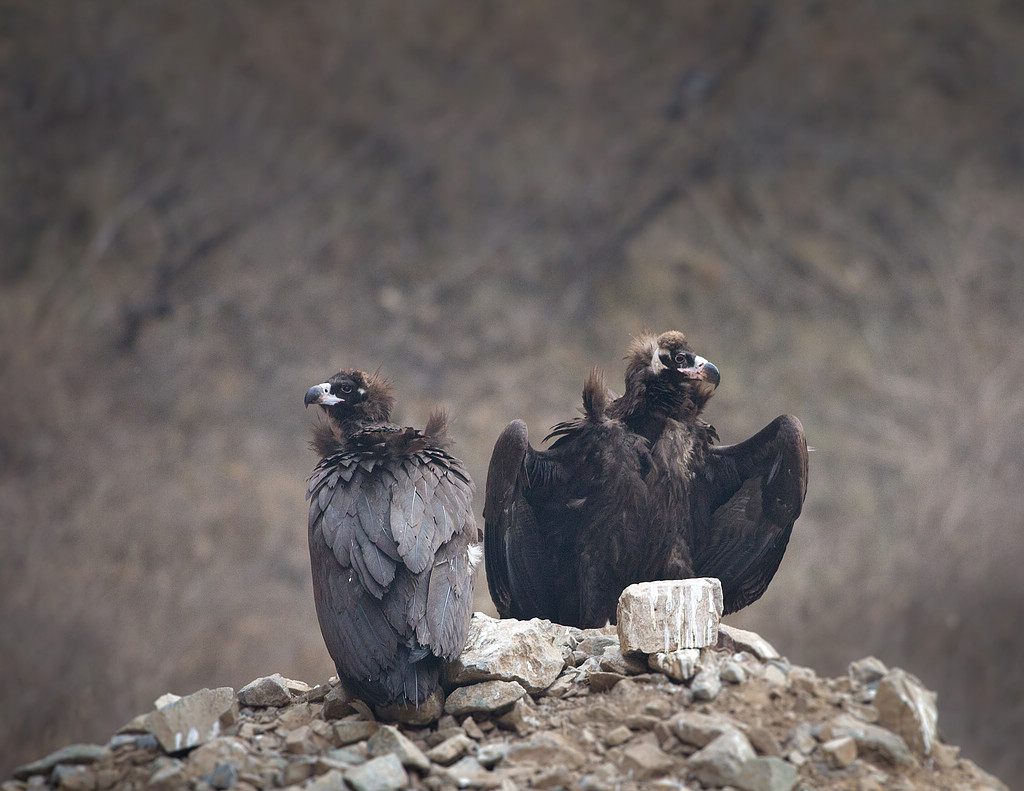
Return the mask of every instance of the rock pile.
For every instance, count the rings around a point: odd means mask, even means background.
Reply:
[[[237,692],[224,688],[160,698],[155,709],[130,721],[105,745],[73,745],[16,770],[1,791],[56,788],[68,791],[211,789],[242,791],[283,788],[316,791],[393,791],[397,789],[545,789],[734,788],[743,791],[785,791],[808,788],[878,791],[885,789],[1006,789],[938,737],[935,697],[911,675],[870,658],[851,663],[847,676],[827,680],[782,658],[758,635],[716,624],[713,644],[644,654],[620,650],[636,636],[621,629],[580,630],[540,621],[501,621],[476,613],[465,652],[446,669],[445,689],[419,709],[376,710],[348,697],[334,681],[314,687],[276,674],[253,681]]]

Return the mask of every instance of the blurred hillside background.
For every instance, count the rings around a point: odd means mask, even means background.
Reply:
[[[482,492],[492,441],[510,418],[525,417],[537,444],[551,424],[574,414],[586,372],[599,363],[617,385],[631,333],[678,328],[722,371],[722,384],[707,413],[727,443],[745,438],[783,411],[800,416],[812,446],[809,496],[786,557],[767,595],[730,622],[759,631],[793,660],[832,675],[868,653],[913,672],[938,693],[944,736],[1014,787],[1024,786],[1024,573],[1024,5],[1010,1],[585,3],[482,3],[46,2],[0,2],[0,531],[0,771],[72,741],[100,741],[163,692],[243,683],[273,671],[317,683],[333,673],[314,618],[308,569],[304,481],[313,464],[303,392],[341,367],[380,368],[396,380],[399,422],[421,425],[434,404],[451,410],[459,450]],[[477,606],[491,608],[481,577]]]

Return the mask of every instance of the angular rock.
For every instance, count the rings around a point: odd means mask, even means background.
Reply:
[[[476,744],[465,733],[458,733],[427,751],[426,758],[435,763],[447,766],[476,749]]]
[[[323,701],[322,714],[325,719],[338,719],[352,713],[354,710],[352,703],[353,698],[349,694],[342,686],[338,685],[330,689],[324,696]]]
[[[734,784],[742,791],[792,791],[798,780],[798,774],[796,768],[782,759],[775,757],[759,757],[747,761],[743,764]]]
[[[445,699],[444,691],[438,686],[429,697],[417,706],[395,704],[385,707],[375,707],[375,712],[380,719],[415,726],[423,726],[437,721],[443,714]]]
[[[754,750],[748,739],[738,730],[730,729],[714,739],[687,759],[687,767],[702,784],[709,786],[737,785],[744,764],[756,757]]]
[[[381,726],[376,721],[356,720],[343,720],[334,723],[333,730],[334,743],[338,746],[344,746],[367,739],[373,735]]]
[[[91,768],[84,765],[57,764],[50,777],[50,783],[62,791],[94,791],[97,785],[97,779]]]
[[[399,759],[396,755],[390,754],[369,760],[365,763],[347,770],[344,775],[345,781],[356,791],[397,791],[405,786],[408,782],[408,776]]]
[[[388,754],[393,754],[397,756],[404,767],[424,772],[430,769],[430,761],[414,743],[393,726],[383,725],[368,739],[367,748],[369,757],[373,758]]]
[[[237,737],[227,736],[212,740],[200,746],[189,754],[187,764],[192,773],[201,777],[211,775],[219,765],[230,765],[241,771],[246,765],[249,749],[247,742]]]
[[[695,701],[710,701],[715,699],[723,686],[718,672],[712,669],[703,669],[694,677],[690,686]]]
[[[288,686],[288,680],[278,673],[272,675],[255,679],[238,691],[238,699],[242,705],[257,707],[284,706],[291,702],[292,696]]]
[[[617,643],[605,648],[599,659],[599,665],[602,672],[614,673],[621,675],[637,675],[648,671],[648,664],[643,657],[635,654],[623,655]]]
[[[626,654],[636,652],[649,654],[660,652],[667,653],[683,648],[697,648],[717,644],[719,621],[724,606],[720,581],[714,578],[696,578],[681,580],[666,580],[633,584],[626,588],[620,596],[617,611],[617,631],[622,652]]]
[[[704,747],[712,741],[725,733],[734,731],[739,733],[737,726],[730,720],[723,717],[704,714],[694,711],[684,710],[672,718],[669,724],[671,730],[682,742],[699,747]]]
[[[878,681],[889,672],[887,666],[880,660],[872,656],[851,662],[848,667],[848,675],[852,682],[864,685],[872,684]]]
[[[588,674],[587,677],[590,688],[596,692],[607,692],[616,686],[619,682],[624,680],[626,676],[611,672],[597,671]]]
[[[878,724],[901,736],[911,749],[923,756],[929,756],[938,739],[936,695],[926,689],[916,677],[900,669],[892,669],[879,681],[874,703],[878,713]]]
[[[308,784],[303,787],[305,791],[349,791],[343,772],[337,769],[331,769]]]
[[[188,779],[182,762],[178,760],[166,760],[154,765],[154,769],[146,785],[147,791],[175,791],[188,786]]]
[[[514,731],[517,735],[522,736],[529,734],[541,727],[542,723],[536,714],[535,707],[526,702],[531,700],[528,696],[524,696],[515,702],[510,710],[493,720],[499,727],[505,730]]]
[[[843,736],[828,741],[821,745],[821,750],[829,767],[835,769],[843,769],[856,759],[858,754],[856,741],[851,736]]]
[[[903,738],[880,726],[865,723],[847,714],[840,714],[827,724],[827,731],[823,734],[829,740],[845,736],[853,738],[857,745],[859,754],[864,752],[877,755],[886,761],[899,767],[908,766],[914,763],[914,758]]]
[[[103,746],[91,744],[73,744],[60,749],[36,761],[15,768],[13,772],[14,778],[23,780],[33,775],[50,773],[57,765],[64,764],[82,765],[94,763],[108,753],[107,749]]]
[[[480,712],[497,712],[511,707],[514,702],[526,694],[525,688],[515,681],[492,680],[453,690],[446,700],[444,709],[446,713],[458,716]]]
[[[652,654],[648,657],[648,663],[650,668],[662,673],[675,681],[684,682],[691,680],[698,673],[700,656],[700,648],[688,648],[669,652],[659,652]]]
[[[719,624],[719,630],[718,647],[734,653],[743,652],[749,653],[762,661],[781,658],[779,652],[767,641],[755,632],[734,627],[724,624]]]
[[[529,763],[543,766],[547,765],[560,764],[571,767],[577,767],[583,765],[586,760],[584,754],[567,742],[566,738],[555,732],[548,731],[537,734],[528,740],[510,744],[508,752],[508,760],[517,763]]]
[[[234,690],[228,686],[215,689],[202,689],[149,714],[147,718],[147,728],[155,736],[163,750],[168,753],[175,753],[190,749],[218,737],[237,720],[238,702]]]
[[[625,725],[621,725],[614,728],[605,735],[604,740],[604,744],[608,747],[615,747],[625,743],[631,739],[633,734],[629,727]]]
[[[476,758],[480,765],[488,769],[492,768],[506,758],[509,752],[509,746],[507,742],[492,742],[478,747]]]
[[[641,781],[659,777],[672,772],[676,765],[675,760],[655,745],[645,741],[640,741],[623,748],[619,762],[620,770],[630,778],[634,780]]]
[[[285,736],[285,742],[284,747],[287,752],[293,754],[305,754],[313,752],[315,748],[311,741],[312,731],[308,725],[304,725],[288,732]]]
[[[732,684],[739,684],[746,680],[746,673],[739,663],[730,660],[723,663],[720,673],[720,677],[722,681]]]
[[[501,785],[502,778],[489,771],[476,759],[470,756],[466,756],[453,765],[442,771],[442,775],[448,777],[457,788],[487,789]]]
[[[445,677],[449,684],[459,686],[487,680],[516,681],[530,693],[539,692],[552,684],[564,668],[569,653],[567,629],[539,619],[524,621],[512,619],[495,619],[478,612],[473,614],[466,645],[459,657],[445,666]]]

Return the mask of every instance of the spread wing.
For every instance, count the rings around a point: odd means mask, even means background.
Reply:
[[[562,477],[552,461],[544,458],[530,446],[526,423],[516,419],[503,430],[493,449],[488,471],[484,512],[485,526],[485,559],[488,584],[491,595],[500,616],[527,619],[534,617],[556,619],[559,593],[557,552],[538,523],[537,514],[526,498],[536,488],[538,492],[555,477]],[[531,470],[537,480],[531,481]]]
[[[524,619],[537,617],[586,628],[614,622],[617,599],[625,585],[650,577],[646,567],[652,565],[646,513],[647,491],[644,476],[651,462],[647,441],[631,433],[617,420],[588,419],[557,425],[551,434],[557,439],[547,451],[535,451],[529,444],[526,423],[513,420],[498,438],[489,465],[484,515],[486,528],[485,551],[489,589],[500,616]]]
[[[691,550],[695,576],[715,576],[722,581],[726,613],[734,612],[757,600],[767,588],[783,557],[795,520],[799,516],[807,489],[808,463],[807,447],[802,426],[794,416],[780,416],[751,438],[737,444],[712,448],[704,473],[704,494],[710,507],[710,524],[695,528]]]
[[[323,637],[340,673],[374,703],[422,702],[435,687],[440,659],[455,657],[464,645],[470,616],[473,572],[469,549],[478,537],[472,510],[472,484],[460,462],[439,449],[429,449],[390,459],[358,452],[338,454],[322,461],[310,479],[309,540],[315,600]]]

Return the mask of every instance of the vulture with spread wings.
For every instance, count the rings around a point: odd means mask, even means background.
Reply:
[[[488,472],[484,515],[486,571],[491,595],[501,616],[525,619],[537,617],[586,628],[615,622],[618,596],[627,585],[643,581],[707,576],[721,579],[726,613],[737,611],[761,597],[778,568],[806,493],[808,460],[803,428],[794,416],[780,416],[748,440],[734,445],[716,446],[717,432],[699,416],[721,380],[718,368],[694,352],[681,332],[668,332],[658,336],[645,333],[635,339],[628,353],[624,395],[613,400],[596,369],[584,385],[582,417],[553,427],[550,448],[539,451],[530,446],[526,424],[518,419],[509,424],[496,441]]]
[[[321,406],[326,418],[314,427],[312,447],[322,457],[309,480],[308,533],[316,611],[324,639],[342,681],[353,693],[377,705],[420,705],[436,689],[441,662],[456,657],[465,645],[471,613],[474,567],[480,558],[479,533],[472,511],[473,484],[461,461],[449,454],[445,415],[435,412],[422,431],[389,423],[393,399],[389,383],[375,375],[349,369],[306,391],[304,402]]]

